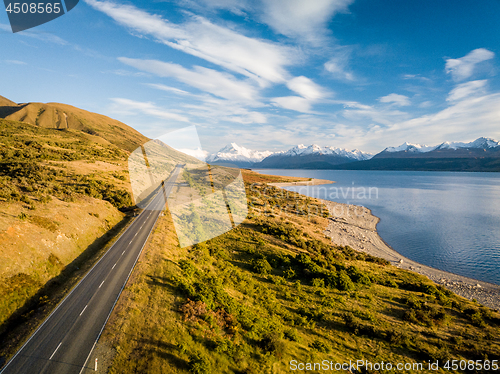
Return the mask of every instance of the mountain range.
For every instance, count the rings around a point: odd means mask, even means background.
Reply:
[[[309,146],[299,145],[288,150],[279,152],[250,150],[232,143],[222,149],[218,152],[208,156],[207,162],[217,164],[231,164],[241,167],[257,169],[273,168],[286,169],[328,169],[361,170],[432,170],[455,171],[500,171],[500,143],[492,138],[481,137],[471,142],[444,142],[435,146],[420,145],[406,142],[396,147],[388,147],[374,155],[357,150],[350,150],[332,147],[322,147],[314,144]]]

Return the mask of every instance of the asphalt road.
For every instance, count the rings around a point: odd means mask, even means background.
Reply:
[[[169,178],[148,206],[134,221],[97,263],[61,302],[52,313],[5,366],[0,374],[55,374],[84,373],[93,371],[93,363],[86,363],[124,287],[161,212],[165,207],[166,198],[170,193],[183,166],[178,164]]]

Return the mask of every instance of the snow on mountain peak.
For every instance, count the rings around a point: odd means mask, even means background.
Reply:
[[[336,155],[352,159],[359,160],[366,160],[370,159],[374,155],[362,152],[356,149],[350,151],[346,149],[331,147],[326,146],[324,147],[314,144],[307,146],[300,144],[292,148],[287,151],[278,152],[273,155],[276,156],[302,156],[314,154],[329,155]]]
[[[445,142],[441,144],[436,148],[441,149],[448,149],[469,148],[481,148],[485,149],[490,148],[494,148],[500,146],[500,142],[490,138],[481,137],[469,143],[459,142]]]
[[[491,138],[481,137],[469,143],[459,142],[444,142],[436,146],[429,146],[417,144],[414,144],[406,142],[401,145],[397,147],[389,147],[384,150],[386,152],[399,152],[403,151],[410,152],[417,152],[422,153],[429,152],[435,150],[447,149],[451,149],[455,150],[461,148],[492,148],[500,146],[499,142]]]
[[[416,144],[406,142],[397,147],[389,147],[384,150],[384,151],[389,152],[399,152],[403,151],[414,152],[419,152],[423,153],[425,152],[429,152],[438,147],[434,146],[431,146]]]
[[[235,143],[230,143],[224,147],[216,153],[212,154],[207,158],[207,162],[225,161],[229,162],[234,161],[254,163],[254,162],[258,162],[274,153],[270,151],[261,151],[251,150],[241,146],[239,146]]]

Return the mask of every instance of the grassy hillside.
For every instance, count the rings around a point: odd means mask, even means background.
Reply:
[[[64,269],[92,245],[103,248],[109,238],[108,232],[125,218],[119,209],[132,205],[127,180],[126,161],[129,153],[110,143],[94,142],[91,135],[75,130],[65,130],[49,129],[18,122],[0,119],[0,334],[9,328],[4,323],[42,288],[49,280],[59,276]]]
[[[16,109],[8,118],[19,116],[24,122],[0,119],[0,366],[3,357],[11,354],[16,346],[57,302],[60,298],[104,251],[109,243],[132,218],[124,214],[134,206],[129,172],[129,157],[133,149],[145,163],[140,146],[148,139],[136,131],[116,121],[61,104],[31,104],[21,107],[0,96],[0,112]],[[149,166],[156,172],[168,173],[176,163],[195,164],[200,162],[163,144],[152,143],[146,145],[149,157]],[[57,124],[57,115],[69,118],[69,126],[63,128]],[[79,126],[71,118],[78,120]]]
[[[437,372],[426,369],[428,360],[444,362],[451,359],[482,360],[500,359],[500,313],[457,296],[420,275],[393,267],[384,260],[356,252],[350,248],[332,245],[323,233],[327,213],[319,201],[293,193],[288,195],[261,182],[272,182],[271,177],[246,174],[250,213],[246,221],[236,229],[212,240],[187,248],[179,249],[169,214],[161,217],[152,237],[105,330],[100,349],[108,348],[106,356],[114,355],[110,362],[110,373],[290,373],[290,361],[307,362],[363,360],[382,362],[415,364],[425,362],[423,370],[401,370],[396,372]]]
[[[56,103],[38,103],[16,104],[5,98],[0,97],[0,118],[23,122],[45,128],[78,130],[88,135],[87,138],[97,143],[106,144],[113,144],[120,148],[130,152],[148,140],[147,138],[132,128],[118,121],[102,115],[86,111],[69,105]]]
[[[16,106],[17,104],[10,100],[2,96],[0,96],[0,107],[5,106]]]

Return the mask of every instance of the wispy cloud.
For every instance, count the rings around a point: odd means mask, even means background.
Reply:
[[[271,101],[277,105],[283,108],[300,112],[308,113],[311,109],[311,101],[303,97],[295,96],[289,96],[285,97],[280,97],[272,98]]]
[[[419,74],[405,74],[404,76],[403,74],[403,79],[406,80],[418,80],[426,82],[430,82],[431,81],[429,78],[422,76]]]
[[[300,76],[292,79],[287,82],[287,87],[291,90],[297,93],[306,99],[311,100],[316,100],[321,98],[326,95],[325,91],[322,87],[315,83],[310,79],[304,76]]]
[[[143,35],[150,35],[160,42],[173,48],[198,57],[232,71],[254,79],[263,87],[271,83],[285,82],[289,75],[284,67],[295,64],[300,57],[298,50],[290,47],[248,37],[230,29],[212,23],[203,17],[193,16],[187,22],[180,24],[175,24],[157,15],[151,14],[136,7],[107,1],[85,0],[89,5],[113,18],[117,22]]]
[[[383,103],[392,103],[398,106],[407,106],[411,105],[410,100],[407,96],[394,93],[379,98],[379,101]]]
[[[17,60],[4,60],[6,63],[18,65],[27,65],[27,63],[23,61]]]
[[[352,81],[356,80],[353,72],[349,68],[349,64],[351,57],[351,49],[347,47],[337,47],[334,52],[334,56],[330,58],[330,60],[324,64],[325,71],[328,71],[333,78],[346,81]]]
[[[316,0],[312,1],[294,0],[262,0],[263,10],[261,16],[262,20],[278,33],[310,43],[317,44],[324,40],[324,36],[326,32],[325,24],[337,13],[346,11],[348,7],[355,0]]]
[[[487,80],[474,80],[476,81],[471,81],[457,85],[455,88],[451,90],[446,100],[449,101],[457,101],[473,95],[477,95],[484,94],[486,83],[487,85]]]
[[[267,116],[262,112],[250,110],[240,103],[211,97],[199,98],[202,100],[200,104],[194,103],[186,104],[182,105],[183,110],[189,113],[191,117],[202,119],[204,123],[212,123],[220,125],[225,122],[232,124],[236,123],[241,124],[261,124],[267,122]]]
[[[41,32],[34,30],[27,31],[21,31],[16,34],[40,40],[46,42],[48,42],[60,45],[68,45],[69,43],[65,40],[58,36],[50,33],[45,32]],[[0,30],[11,32],[12,30],[10,26],[4,24],[0,24]]]
[[[483,48],[479,48],[472,51],[464,57],[456,59],[447,59],[446,61],[445,70],[447,74],[451,74],[453,80],[457,81],[461,81],[466,79],[472,76],[477,64],[494,58],[495,54],[488,50]]]
[[[189,92],[173,87],[162,84],[148,83],[147,86],[160,90],[168,92],[172,92],[176,94],[183,95],[191,95]]]
[[[203,91],[210,93],[216,96],[235,101],[257,102],[258,91],[255,86],[246,81],[238,80],[230,74],[199,66],[195,66],[192,71],[180,65],[153,60],[134,59],[123,57],[117,59],[125,64],[132,66],[140,70],[154,74],[160,77],[170,77]]]
[[[145,114],[154,117],[162,119],[171,120],[182,122],[189,122],[188,118],[179,114],[173,113],[160,108],[154,104],[150,102],[144,102],[136,101],[124,98],[113,98],[111,99],[114,104],[112,111],[116,113],[131,115],[135,115],[139,113]]]

